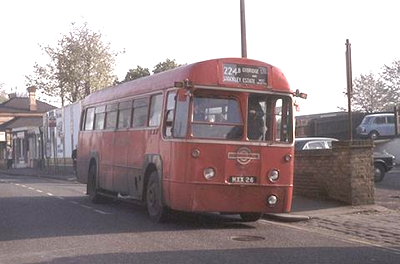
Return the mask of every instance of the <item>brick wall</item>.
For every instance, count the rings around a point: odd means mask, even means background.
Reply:
[[[339,141],[333,143],[332,149],[326,150],[318,150],[296,151],[295,156],[294,194],[319,199],[327,199],[339,201],[351,205],[362,205],[374,203],[374,187],[373,164],[373,141]]]

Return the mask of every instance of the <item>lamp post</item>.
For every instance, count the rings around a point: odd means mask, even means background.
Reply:
[[[246,34],[245,15],[245,2],[244,0],[240,0],[240,8],[241,26],[241,42],[242,58],[247,58],[247,50],[246,38]]]
[[[348,107],[348,120],[349,140],[351,141],[353,140],[352,123],[352,113],[351,106],[352,86],[352,73],[351,54],[351,45],[348,38],[347,40],[346,38],[346,44],[345,42],[346,48],[346,67],[347,83],[347,87]]]

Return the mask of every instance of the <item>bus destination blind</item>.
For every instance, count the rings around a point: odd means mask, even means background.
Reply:
[[[228,82],[244,84],[261,85],[267,85],[267,67],[260,67],[254,66],[225,63],[223,66],[223,81]]]

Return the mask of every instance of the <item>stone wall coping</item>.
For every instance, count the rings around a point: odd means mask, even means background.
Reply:
[[[373,140],[355,140],[351,141],[348,140],[344,141],[333,141],[332,143],[332,147],[333,149],[338,148],[373,148],[374,146],[374,144]]]
[[[296,150],[295,153],[295,157],[298,156],[332,156],[333,154],[333,153],[332,149],[314,149],[312,150]]]

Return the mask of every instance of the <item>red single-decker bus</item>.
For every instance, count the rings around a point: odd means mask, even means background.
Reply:
[[[214,212],[239,214],[244,221],[256,221],[263,213],[275,213],[290,212],[291,208],[293,185],[293,140],[294,136],[293,121],[293,92],[281,70],[267,63],[244,58],[226,58],[199,62],[97,91],[85,98],[82,103],[82,117],[79,138],[77,166],[78,178],[82,183],[86,183],[88,194],[94,203],[104,196],[110,196],[128,199],[145,204],[150,218],[155,221],[163,221],[170,210],[197,212]]]

